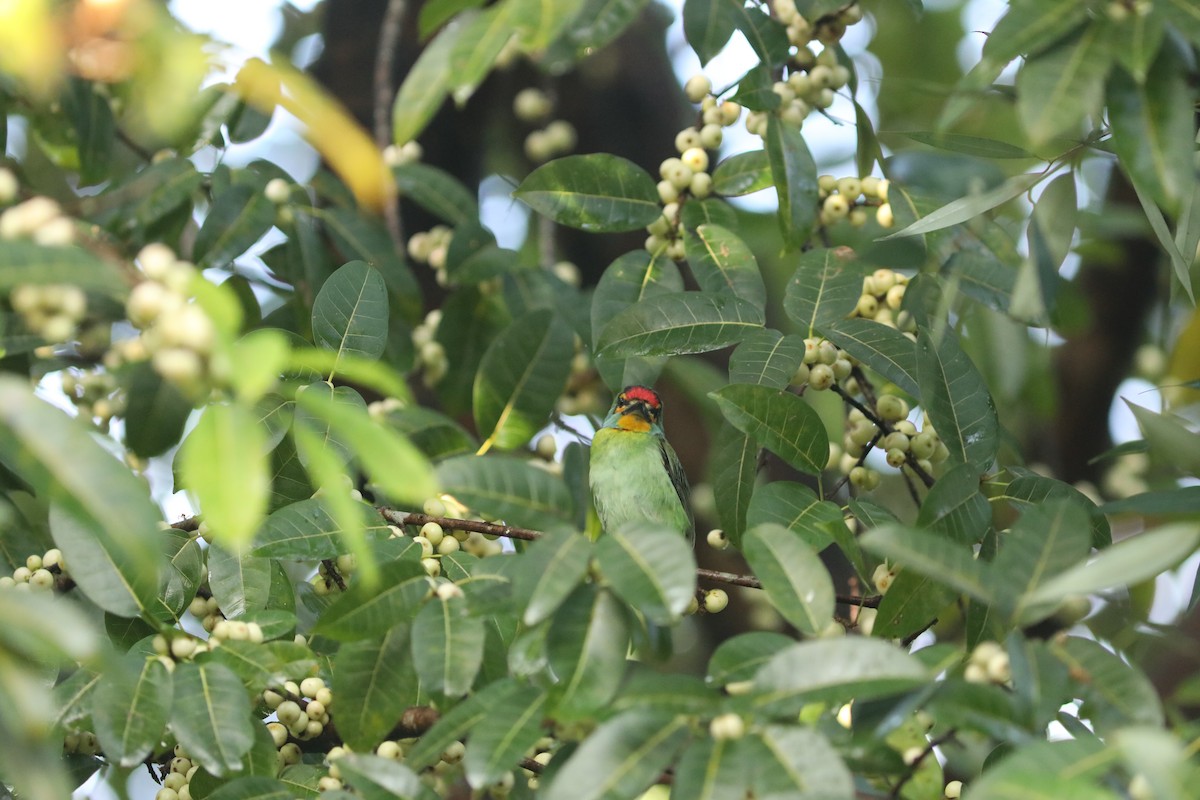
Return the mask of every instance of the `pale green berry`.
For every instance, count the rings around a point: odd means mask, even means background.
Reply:
[[[288,737],[288,732],[286,726],[278,722],[269,722],[266,727],[272,738],[274,745],[277,749],[281,748],[287,741]]]
[[[441,571],[440,561],[435,558],[422,558],[421,563],[427,574],[432,577],[437,577],[440,575]]]
[[[33,589],[40,590],[46,590],[50,589],[54,586],[55,580],[54,576],[48,569],[40,568],[33,572],[29,580],[29,584]]]
[[[718,550],[723,550],[729,547],[730,542],[725,532],[721,529],[711,529],[707,535],[706,540],[708,545]]]
[[[894,226],[894,216],[890,204],[884,203],[877,208],[876,215],[876,220],[881,227],[888,228]]]
[[[879,302],[872,294],[865,294],[860,296],[854,312],[859,316],[868,319],[873,318],[879,309]]]
[[[441,761],[451,764],[456,764],[460,762],[465,755],[465,747],[462,742],[455,742],[450,744],[443,752],[441,756]]]
[[[902,284],[898,284],[891,287],[886,294],[886,302],[888,307],[894,311],[899,310],[901,307],[906,290],[906,286]]]
[[[712,192],[713,180],[711,175],[706,172],[697,172],[693,177],[689,186],[689,191],[696,199],[703,199],[709,196]]]
[[[847,379],[851,375],[853,368],[851,361],[845,358],[838,357],[831,366],[832,366],[835,378],[839,382]]]
[[[682,130],[676,135],[675,142],[675,146],[678,152],[682,154],[693,148],[702,147],[701,132],[694,128],[690,127]]]
[[[819,363],[811,366],[808,384],[809,387],[817,391],[823,391],[828,389],[835,384],[835,376],[831,366],[823,363]]]
[[[154,800],[179,800],[179,793],[174,789],[165,786],[159,789],[155,795]]]
[[[832,365],[839,357],[839,351],[836,346],[828,340],[822,340],[818,346],[818,362],[822,364]]]
[[[320,690],[326,688],[325,681],[318,677],[309,677],[302,680],[299,685],[300,694],[305,697],[314,698]]]
[[[700,103],[708,95],[712,93],[712,85],[710,80],[706,76],[697,74],[689,78],[684,87],[685,94],[692,103]]]
[[[679,199],[680,189],[672,182],[665,179],[657,183],[657,191],[661,202],[665,204],[675,202]]]
[[[290,187],[287,181],[281,178],[274,178],[267,183],[264,189],[264,196],[272,203],[277,205],[285,203],[290,199]]]
[[[930,460],[936,449],[938,442],[935,436],[931,433],[923,430],[910,440],[910,450],[914,457],[920,460]]]
[[[445,535],[442,526],[438,523],[430,521],[422,525],[418,538],[424,538],[431,546],[435,547],[441,542]]]
[[[908,404],[900,396],[889,394],[884,394],[879,397],[877,403],[877,411],[882,419],[889,422],[896,422],[905,418],[909,412]]]
[[[459,540],[453,536],[448,537],[444,537],[437,547],[437,551],[439,555],[449,555],[459,551],[461,547]]]
[[[946,800],[958,800],[961,796],[963,785],[961,781],[955,780],[949,782],[945,785],[943,795]]]
[[[822,211],[829,221],[833,222],[844,218],[848,215],[850,208],[849,203],[845,197],[840,194],[831,194],[825,200],[822,207]]]
[[[861,194],[861,182],[859,178],[855,177],[844,177],[837,180],[837,192],[852,200],[856,198]]]
[[[714,614],[723,611],[728,605],[729,600],[728,595],[724,590],[718,589],[713,589],[705,592],[704,599],[704,607],[707,612]]]
[[[901,467],[907,460],[907,453],[903,450],[899,448],[893,448],[886,451],[886,460],[889,465],[895,468]]]
[[[694,173],[703,172],[707,170],[709,164],[709,160],[707,152],[702,147],[694,146],[682,152],[681,159],[682,163]],[[688,179],[689,185],[692,177],[693,176],[689,175]]]
[[[720,124],[712,123],[704,124],[700,131],[700,146],[709,150],[714,150],[720,147],[723,141],[723,128]]]
[[[734,713],[725,713],[713,718],[709,725],[710,736],[717,741],[735,740],[744,737],[746,730],[745,721],[741,715]]]
[[[299,705],[295,701],[289,700],[283,700],[276,710],[279,721],[290,728],[294,726],[303,713]]]

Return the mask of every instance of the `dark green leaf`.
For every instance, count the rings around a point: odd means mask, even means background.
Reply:
[[[916,347],[912,340],[894,328],[867,319],[851,318],[836,321],[823,326],[819,331],[836,345],[911,395],[918,396]]]
[[[250,775],[237,778],[229,782],[222,784],[211,793],[206,796],[206,800],[292,800],[294,792],[282,781],[263,775]]]
[[[491,709],[491,713],[472,731],[465,761],[465,771],[469,783],[478,790],[500,781],[505,773],[517,766],[525,754],[543,736],[543,721],[547,697],[541,689],[530,687],[520,689],[496,703]]]
[[[993,588],[987,580],[984,565],[975,559],[970,547],[949,542],[943,537],[918,529],[907,529],[897,524],[886,524],[869,531],[859,539],[865,549],[888,559],[891,563],[913,570],[986,603],[994,601]]]
[[[470,98],[492,69],[501,52],[513,35],[513,4],[492,5],[467,19],[451,50],[447,67],[450,79],[450,92],[456,104],[461,107]]]
[[[791,531],[777,524],[758,524],[747,530],[743,539],[743,553],[754,573],[760,580],[774,608],[804,635],[819,636],[831,622],[834,609],[834,591],[831,577],[816,552]]]
[[[783,63],[787,59],[790,45],[785,27],[782,23],[755,7],[748,7],[739,0],[720,0],[729,9],[735,26],[744,36],[763,64],[773,67]]]
[[[238,676],[224,665],[212,663],[179,663],[173,673],[174,699],[171,707],[170,726],[177,740],[200,765],[211,774],[220,776],[242,770],[242,758],[253,746],[254,736],[247,694]]]
[[[788,250],[795,250],[807,243],[817,218],[818,188],[815,162],[798,128],[790,126],[775,115],[768,117],[766,148],[778,199],[778,219],[785,246]]]
[[[254,539],[253,555],[270,558],[323,559],[334,557],[349,550],[342,539],[344,532],[330,513],[326,501],[319,497],[306,499],[280,508],[268,517]],[[361,505],[362,525],[368,535],[385,533],[387,525],[371,507]]]
[[[257,188],[239,183],[216,195],[200,229],[197,233],[193,249],[193,256],[199,268],[227,267],[263,236],[274,224],[276,213],[275,205]]]
[[[1034,159],[1035,155],[1009,142],[961,134],[923,131],[898,131],[894,135],[900,135],[933,147],[983,158],[1004,159]]]
[[[191,401],[173,384],[162,379],[149,362],[133,365],[130,371],[127,387],[127,401],[125,413],[125,444],[135,453],[144,458],[162,454],[179,442],[186,423],[193,409]]]
[[[708,395],[716,401],[726,419],[735,427],[753,438],[763,447],[773,452],[795,468],[818,476],[824,469],[829,457],[828,435],[821,419],[807,402],[797,395],[763,386],[732,384]]]
[[[1047,177],[1050,173],[1019,174],[1008,179],[999,185],[984,192],[959,198],[929,213],[912,223],[883,237],[882,240],[887,240],[924,234],[942,230],[964,222],[993,209],[1023,194]]]
[[[69,82],[63,94],[63,106],[75,130],[80,167],[80,185],[87,186],[98,184],[107,179],[114,141],[116,141],[114,116],[107,96],[97,89],[96,84],[73,78]]]
[[[224,615],[228,618],[236,618],[247,612],[257,611],[266,608],[271,582],[271,565],[270,560],[250,555],[241,556],[215,543],[208,551],[209,580],[213,595],[217,600]]]
[[[758,765],[755,774],[755,795],[766,797],[826,798],[830,800],[851,800],[855,795],[854,779],[839,754],[825,737],[816,731],[796,726],[771,725],[765,727],[759,735],[762,743],[771,756],[771,762]]]
[[[1103,102],[1104,82],[1113,58],[1112,42],[1104,25],[1090,25],[1078,36],[1063,42],[1034,58],[1027,59],[1017,77],[1017,112],[1033,146],[1041,146],[1060,135],[1077,136],[1083,119],[1098,112]]]
[[[717,225],[699,225],[686,236],[688,262],[702,290],[711,293],[731,293],[759,307],[765,306],[766,290],[756,261],[748,246],[733,232]]]
[[[636,796],[653,783],[687,741],[688,718],[637,708],[617,716],[598,727],[570,757],[556,773],[545,790],[546,800],[617,800]]]
[[[1070,499],[1080,505],[1088,511],[1092,533],[1092,545],[1097,548],[1103,548],[1112,543],[1111,529],[1105,515],[1088,496],[1075,487],[1062,481],[1012,467],[1008,470],[1015,476],[1005,488],[1003,498],[1022,504],[1040,505],[1047,501],[1062,498]]]
[[[337,701],[338,729],[345,742],[356,750],[371,750],[395,726],[406,708],[416,702],[419,682],[412,663],[409,627],[400,623],[381,636],[342,645],[333,660],[333,691]]]
[[[713,171],[713,192],[728,197],[740,197],[770,187],[772,183],[771,167],[765,150],[754,150],[737,154],[721,160]]]
[[[992,519],[992,512],[987,499],[980,490],[978,470],[971,464],[963,464],[951,468],[940,476],[923,501],[916,521],[918,525],[959,543],[973,544],[982,539]]]
[[[785,336],[772,329],[764,329],[747,335],[730,356],[729,373],[731,383],[757,384],[779,389],[787,387],[803,360],[805,349],[803,338],[796,335]]]
[[[444,27],[424,49],[405,77],[392,105],[392,134],[394,144],[401,145],[417,137],[423,130],[446,98],[452,76],[450,69],[450,58],[458,39],[467,26],[465,21],[459,19]]]
[[[676,294],[656,295],[639,301],[614,317],[605,327],[595,346],[602,357],[654,356],[706,352],[723,348],[740,340],[745,334],[762,327],[764,317],[761,309],[735,296],[698,292],[684,292]]]
[[[630,306],[647,297],[682,292],[684,288],[683,280],[675,263],[663,255],[653,256],[642,249],[621,256],[611,263],[602,276],[593,294],[591,314],[591,336],[593,343],[598,342],[605,326],[616,316]],[[631,384],[653,385],[665,358],[610,359],[596,354],[596,364],[607,386],[614,391]]]
[[[437,466],[437,476],[443,489],[471,508],[495,518],[501,518],[513,524],[538,528],[555,521],[569,523],[573,520],[573,505],[568,489],[560,478],[530,465],[526,459],[502,455],[472,456],[451,457]]]
[[[595,554],[599,568],[617,595],[653,623],[668,625],[677,622],[695,595],[696,579],[696,565],[689,542],[678,533],[648,522],[633,522],[608,531],[595,543]]]
[[[720,687],[732,683],[739,683],[751,680],[758,670],[777,653],[796,643],[791,636],[773,632],[757,631],[740,634],[721,643],[714,651],[710,658],[705,681],[711,685]]]
[[[392,167],[401,195],[408,198],[426,210],[452,225],[460,225],[477,218],[478,212],[475,197],[451,174],[433,166],[417,163]]]
[[[558,681],[551,690],[556,718],[569,718],[591,715],[605,707],[617,692],[626,668],[626,656],[630,633],[622,606],[610,593],[591,584],[584,584],[574,591],[552,618],[545,644],[549,665]]]
[[[713,472],[711,479],[719,520],[734,546],[740,546],[742,534],[746,524],[747,511],[752,499],[761,448],[753,438],[730,426],[722,425],[717,432],[710,461]]]
[[[982,375],[959,345],[957,336],[946,332],[937,343],[927,329],[922,328],[918,334],[917,351],[917,372],[922,401],[939,436],[947,444],[953,460],[972,464],[982,473],[991,465],[997,449],[998,424],[995,406]]]
[[[443,693],[449,697],[459,697],[469,690],[482,663],[485,634],[483,619],[469,616],[466,600],[461,596],[444,599],[434,597],[422,607],[413,622],[412,657],[423,690]]]
[[[362,796],[366,800],[432,800],[435,796],[432,791],[409,766],[381,756],[347,753],[338,766],[352,779],[356,792],[352,797]]]
[[[701,65],[706,64],[723,49],[736,29],[737,20],[733,6],[723,0],[685,0],[683,7],[683,24],[685,37],[699,58]]]
[[[818,328],[844,319],[854,310],[863,289],[863,272],[854,263],[854,252],[848,248],[826,249],[818,248],[801,253],[799,264],[792,278],[788,283],[783,303],[788,316],[798,325],[803,336],[813,336]]]
[[[898,574],[880,603],[871,632],[873,636],[884,638],[902,638],[923,630],[945,606],[954,601],[957,596],[954,591],[915,571],[905,570]]]
[[[339,354],[375,359],[383,353],[387,338],[388,312],[385,283],[380,273],[362,261],[351,261],[340,268],[324,283],[313,304],[312,323],[314,338],[317,344]]]
[[[1163,725],[1163,709],[1157,693],[1147,676],[1095,641],[1073,636],[1068,638],[1061,646],[1052,648],[1052,652],[1071,669],[1085,678],[1077,682],[1088,718],[1095,724],[1097,734],[1104,735],[1117,727],[1133,723],[1159,726]]]
[[[492,709],[515,693],[522,691],[521,685],[511,678],[501,678],[469,696],[442,714],[432,728],[425,732],[406,755],[405,761],[412,769],[421,770],[438,762],[441,755],[451,743],[461,740],[492,716]]]
[[[346,591],[323,612],[315,631],[336,639],[351,640],[382,635],[398,623],[413,621],[431,591],[428,575],[416,560],[400,559],[381,565],[379,581],[373,585],[363,581],[352,581]]]
[[[552,161],[536,169],[518,186],[513,195],[536,211],[563,225],[593,232],[614,232],[632,230],[650,225],[662,212],[653,177],[629,160],[605,153],[569,156]]]
[[[796,713],[807,702],[844,700],[852,697],[859,701],[898,693],[915,688],[930,679],[920,661],[891,644],[875,639],[849,637],[805,641],[778,652],[758,672],[754,680],[754,690],[750,697],[755,708],[774,717],[788,717]]]
[[[574,352],[573,334],[566,323],[553,311],[539,310],[516,320],[493,341],[484,356],[475,379],[473,406],[477,432],[487,436],[481,449],[485,451],[491,447],[503,450],[511,450],[527,444],[533,435],[545,426],[569,376]]]
[[[786,481],[773,481],[758,488],[752,497],[747,515],[747,525],[754,526],[766,523],[773,523],[787,528],[793,532],[814,551],[819,552],[834,541],[830,532],[833,525],[844,527],[842,511],[836,503],[819,499],[813,490],[803,484]]]
[[[1073,0],[1045,0],[1041,2],[1020,2],[1012,4],[985,41],[983,49],[984,60],[1002,67],[1019,55],[1034,56],[1068,34],[1088,18],[1087,8]]]

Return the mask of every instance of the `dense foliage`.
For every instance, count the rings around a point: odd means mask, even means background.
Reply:
[[[0,273],[0,554],[10,575],[0,585],[0,794],[57,800],[94,775],[120,790],[133,774],[159,798],[434,797],[632,798],[661,783],[677,798],[1184,798],[1196,796],[1195,594],[1149,620],[1156,582],[1200,549],[1200,451],[1193,392],[1200,356],[1192,284],[1200,227],[1194,164],[1200,0],[1012,0],[965,75],[949,62],[951,12],[890,0],[685,0],[685,37],[703,65],[739,37],[756,60],[730,87],[686,80],[694,121],[660,149],[659,175],[610,152],[575,153],[577,130],[555,114],[554,77],[587,64],[652,9],[647,0],[429,0],[419,9],[423,49],[391,100],[391,144],[383,149],[304,73],[280,59],[236,62],[149,0],[0,3]],[[1050,420],[1064,417],[1056,354],[1100,316],[1086,275],[1129,270],[1121,238],[1150,242],[1137,271],[1150,299],[1133,317],[1134,342],[1115,368],[1171,386],[1161,413],[1132,405],[1142,436],[1092,460],[1101,488],[1046,468]],[[640,523],[601,533],[589,507],[587,435],[618,388],[656,384],[667,398],[667,435],[703,455],[687,457],[699,530],[694,552],[677,533]],[[512,196],[533,211],[520,249],[505,248],[481,220],[478,188],[423,160],[419,138],[448,99],[464,104],[492,73],[522,60],[544,70],[544,84],[517,93],[512,114],[527,132]],[[287,110],[323,162],[303,184],[267,158],[231,167],[225,156]],[[616,258],[593,286],[558,251],[560,225],[603,237],[644,229],[645,244]],[[822,175],[806,132],[832,118],[853,174]],[[774,196],[778,211],[762,216],[729,201],[759,191]],[[408,231],[396,197],[441,223]],[[841,43],[869,25],[872,56]],[[193,511],[164,515],[164,501],[181,491]]]

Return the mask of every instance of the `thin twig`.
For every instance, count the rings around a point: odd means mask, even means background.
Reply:
[[[407,5],[406,0],[389,0],[381,26],[374,68],[374,86],[373,131],[377,146],[382,150],[391,143],[391,108],[395,92],[392,74],[396,50]],[[388,232],[395,246],[401,249],[404,239],[402,222],[400,216],[398,195],[392,191],[385,200],[384,211]]]
[[[531,541],[541,538],[543,532],[518,527],[472,520],[440,517],[420,513],[399,511],[381,507],[378,512],[388,521],[397,525],[423,525],[429,522],[433,522],[448,530],[463,530],[504,537]]]
[[[902,789],[914,776],[921,763],[938,747],[956,736],[957,728],[951,728],[945,733],[929,741],[926,747],[916,759],[910,764],[907,772],[891,790],[888,796],[894,800],[899,797]]]

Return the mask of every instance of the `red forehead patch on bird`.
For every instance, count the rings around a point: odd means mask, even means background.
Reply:
[[[646,387],[642,386],[634,385],[623,390],[622,394],[627,401],[642,401],[656,408],[661,405],[660,399],[656,392]]]

